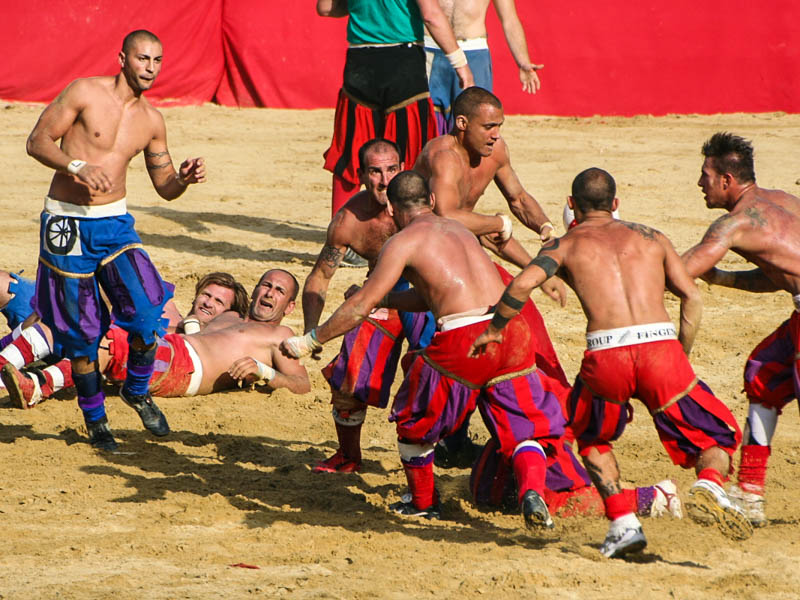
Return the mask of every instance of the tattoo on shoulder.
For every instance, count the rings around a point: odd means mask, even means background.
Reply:
[[[556,237],[543,244],[542,249],[549,251],[558,249],[560,245],[560,238]]]
[[[320,261],[332,269],[336,269],[342,260],[343,254],[339,249],[326,244],[324,245],[320,254]]]
[[[756,228],[763,227],[768,223],[761,213],[761,211],[756,207],[750,207],[745,209],[744,213],[749,219],[750,225]]]
[[[729,232],[734,224],[733,218],[729,213],[718,218],[710,225],[703,238],[703,242],[717,242],[727,237]]]
[[[656,238],[656,230],[642,224],[622,221],[620,222],[633,231],[637,232],[644,238],[653,242]]]

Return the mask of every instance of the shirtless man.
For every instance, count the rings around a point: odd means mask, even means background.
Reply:
[[[459,223],[433,214],[433,198],[424,179],[416,172],[402,172],[389,183],[387,193],[399,232],[387,241],[366,284],[346,300],[324,324],[301,337],[288,338],[280,348],[291,356],[301,357],[321,348],[322,344],[358,326],[386,296],[388,305],[418,312],[429,307],[437,319],[438,329],[427,348],[413,354],[403,383],[395,399],[390,420],[396,422],[400,452],[411,494],[391,507],[399,514],[438,518],[439,504],[433,476],[434,444],[459,427],[478,404],[488,429],[499,441],[504,460],[512,463],[519,488],[518,504],[529,527],[554,527],[544,499],[546,459],[539,440],[558,439],[564,432],[564,421],[557,396],[550,391],[551,381],[536,369],[530,313],[525,313],[513,321],[507,343],[485,357],[466,359],[468,346],[491,315],[490,308],[497,302],[504,287],[499,272],[469,230]],[[415,286],[408,291],[391,292],[401,275]]]
[[[28,409],[60,390],[74,385],[70,360],[62,360],[53,353],[53,337],[49,328],[41,322],[20,330],[18,336],[10,333],[8,343],[0,342],[0,381],[3,387],[7,387],[12,404],[18,408]],[[227,272],[212,272],[202,277],[196,284],[195,295],[189,315],[183,318],[172,300],[167,301],[162,318],[169,318],[168,332],[196,333],[217,316],[230,310],[243,317],[247,314],[249,302],[248,295],[242,284]],[[117,348],[124,348],[125,358],[128,353],[127,334],[113,323],[104,336],[98,349],[98,357],[101,371],[105,373],[108,363],[108,350],[113,338]],[[16,294],[11,304],[19,297],[32,297],[36,284],[30,280],[18,277],[13,288]],[[170,361],[170,356],[158,356],[159,346],[156,360]],[[4,272],[0,271],[0,283]]]
[[[593,167],[576,176],[569,201],[579,223],[564,236],[546,245],[528,267],[511,282],[497,307],[494,319],[472,346],[470,356],[492,351],[495,343],[503,339],[506,319],[513,318],[534,287],[559,272],[578,295],[587,318],[587,348],[568,403],[570,423],[587,469],[604,502],[610,529],[599,551],[608,558],[642,550],[647,544],[641,525],[622,492],[619,470],[611,445],[625,430],[633,396],[643,401],[652,416],[660,438],[674,464],[687,468],[694,466],[698,477],[689,492],[688,515],[704,523],[716,521],[723,533],[735,539],[747,539],[753,532],[743,513],[732,505],[721,486],[731,467],[731,457],[741,441],[741,433],[732,414],[695,375],[687,359],[694,340],[702,312],[701,295],[666,236],[646,226],[614,219],[611,213],[618,205],[614,179],[606,172]],[[681,300],[679,333],[671,322],[662,299],[665,286]]]
[[[149,382],[150,394],[161,397],[170,397],[204,395],[246,384],[265,383],[271,390],[285,388],[299,394],[309,392],[310,386],[306,370],[298,361],[286,358],[277,349],[280,342],[293,334],[292,330],[280,324],[282,318],[293,311],[299,285],[290,273],[281,269],[272,269],[264,274],[252,294],[250,304],[242,315],[238,310],[217,310],[214,318],[209,320],[199,332],[192,334],[171,333],[157,340],[156,361],[158,365]],[[126,337],[121,329],[112,327],[100,348],[98,363],[103,373],[110,382],[120,383],[125,380],[130,353]],[[19,387],[28,377],[7,364],[2,371],[3,379],[9,379],[9,391],[14,387],[9,378],[13,373]],[[195,305],[207,303],[204,292],[209,291],[206,286],[195,301]],[[59,390],[47,389],[49,395]]]
[[[492,64],[487,39],[485,20],[490,1],[493,3],[511,53],[519,68],[519,77],[523,91],[535,94],[541,86],[537,72],[545,66],[531,63],[524,30],[518,16],[514,0],[439,0],[439,4],[451,24],[460,48],[464,50],[476,85],[489,91],[493,91]],[[437,115],[437,122],[440,133],[447,133],[451,127],[451,107],[456,97],[463,89],[459,84],[456,73],[432,37],[426,34],[425,43],[428,65],[428,76],[431,95]]]
[[[703,145],[702,152],[705,157],[698,185],[702,188],[708,209],[722,208],[729,212],[711,224],[701,241],[682,256],[690,276],[700,277],[708,283],[755,292],[787,291],[793,296],[795,312],[752,351],[745,365],[744,386],[749,404],[737,484],[730,488],[729,495],[743,509],[752,524],[759,527],[768,524],[763,504],[767,464],[778,416],[788,403],[799,397],[797,360],[800,349],[800,219],[800,199],[783,191],[760,188],[756,183],[751,142],[730,133],[716,133]],[[725,271],[714,267],[731,250],[755,265],[755,269],[747,271]]]
[[[120,395],[137,411],[147,429],[159,437],[170,433],[166,419],[146,392],[152,370],[157,336],[164,333],[160,320],[164,305],[172,294],[172,286],[163,282],[142,246],[126,207],[126,172],[132,157],[143,151],[150,178],[158,194],[169,201],[182,195],[189,184],[204,182],[206,174],[202,158],[184,160],[176,173],[168,152],[164,120],[142,95],[152,86],[161,69],[162,46],[156,35],[140,29],[125,36],[118,58],[121,69],[117,75],[79,79],[70,83],[42,113],[27,141],[27,153],[55,171],[41,217],[40,257],[34,310],[53,333],[58,352],[71,359],[78,396],[92,447],[111,450],[117,447],[106,418],[100,374],[96,365],[98,343],[111,322],[98,286],[103,289],[112,306],[114,321],[129,333],[131,346],[130,369]]]
[[[322,372],[331,386],[333,415],[339,447],[334,455],[314,466],[313,471],[347,473],[361,470],[360,432],[369,405],[385,408],[389,399],[390,389],[394,379],[404,337],[402,318],[409,326],[411,347],[419,342],[425,328],[425,314],[407,313],[401,317],[397,312],[383,309],[374,312],[343,339],[341,351]],[[383,245],[397,230],[387,205],[386,189],[389,183],[403,168],[398,147],[394,142],[378,138],[366,142],[359,150],[359,177],[365,189],[352,197],[335,215],[328,228],[326,241],[315,264],[304,285],[302,299],[305,333],[309,332],[319,324],[330,282],[348,249],[352,249],[369,260],[373,267]]]

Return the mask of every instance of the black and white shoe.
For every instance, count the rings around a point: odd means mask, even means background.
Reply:
[[[123,389],[120,390],[120,396],[124,402],[136,410],[140,417],[144,426],[152,433],[157,436],[165,436],[170,433],[170,428],[164,415],[159,408],[153,401],[150,395],[130,395]]]

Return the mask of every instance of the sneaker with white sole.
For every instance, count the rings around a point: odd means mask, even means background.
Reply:
[[[13,406],[22,409],[27,409],[32,408],[44,398],[38,378],[15,368],[11,363],[6,363],[0,371],[0,376],[7,390]]]
[[[765,499],[763,495],[742,490],[738,485],[734,484],[728,489],[727,494],[732,503],[741,509],[753,527],[765,527],[768,523],[765,513]]]
[[[667,479],[654,484],[655,495],[650,510],[650,517],[657,517],[665,516],[668,514],[675,518],[683,518],[682,503],[679,497],[676,482],[669,479]]]
[[[600,553],[609,558],[614,558],[641,551],[646,547],[647,541],[642,529],[641,525],[636,517],[632,514],[619,518],[612,522],[608,532],[604,541],[600,548]]]
[[[753,528],[742,509],[734,505],[721,486],[707,479],[698,479],[689,490],[689,497],[686,503],[687,513],[694,521],[704,525],[716,523],[723,535],[735,540],[745,540],[752,536]]]

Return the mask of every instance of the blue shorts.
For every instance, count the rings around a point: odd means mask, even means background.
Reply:
[[[69,358],[85,357],[96,361],[99,341],[110,325],[112,315],[115,323],[129,333],[129,338],[140,337],[147,346],[154,342],[157,335],[164,335],[167,320],[162,318],[163,307],[173,294],[174,286],[163,281],[142,246],[140,239],[133,229],[134,219],[130,214],[95,218],[60,216],[44,211],[41,215],[40,257],[33,308],[52,332],[55,344],[61,354]],[[111,316],[100,294],[100,286],[111,304]]]
[[[451,107],[456,97],[463,91],[460,86],[457,74],[450,64],[443,51],[426,47],[428,63],[429,85],[431,98],[437,113],[437,121],[440,126],[440,135],[448,132],[452,128]],[[475,85],[489,91],[493,91],[492,78],[492,67],[490,51],[486,49],[481,50],[469,50],[465,51],[469,66],[473,74]],[[446,130],[441,129],[442,123],[446,123]]]
[[[17,273],[8,273],[13,280],[9,285],[9,290],[14,296],[0,312],[5,316],[10,329],[14,329],[33,313],[31,304],[35,291],[35,282],[25,278],[21,278]]]

